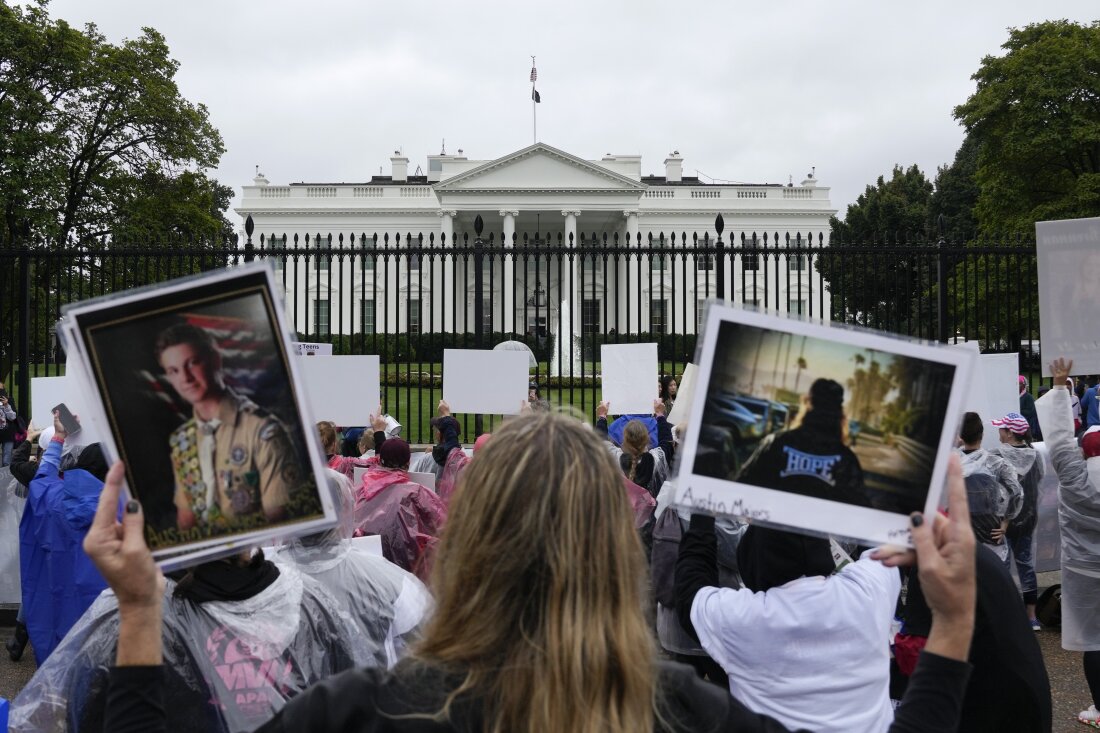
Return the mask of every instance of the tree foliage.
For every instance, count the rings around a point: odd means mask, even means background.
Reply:
[[[899,325],[912,319],[922,293],[927,290],[927,254],[921,251],[927,244],[926,228],[933,185],[915,164],[906,169],[895,165],[889,178],[882,176],[848,207],[844,220],[831,218],[831,242],[834,247],[850,249],[833,257],[823,253],[816,264],[830,291],[834,319],[847,320],[866,326],[888,330],[902,330]]]
[[[977,82],[976,92],[953,112],[978,146],[976,178],[979,189],[975,217],[986,232],[1029,230],[1035,221],[1100,215],[1100,20],[1085,26],[1058,19],[1009,30],[1005,56],[986,56],[972,78]]]
[[[107,234],[120,225],[134,226],[136,231],[183,232],[201,229],[210,237],[228,225],[216,204],[227,203],[231,193],[204,174],[216,166],[224,150],[221,137],[209,120],[206,108],[183,98],[174,79],[179,64],[171,58],[163,35],[146,27],[139,37],[112,45],[90,23],[82,31],[48,17],[44,3],[14,6],[0,0],[0,202],[4,215],[0,244],[9,245],[32,238],[56,242],[85,241]]]

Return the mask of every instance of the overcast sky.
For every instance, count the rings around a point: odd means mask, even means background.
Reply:
[[[1000,54],[1007,28],[1056,17],[1087,22],[1097,17],[1097,0],[929,0],[909,3],[860,0],[776,3],[617,0],[533,2],[482,1],[238,0],[53,0],[50,14],[78,25],[93,21],[111,41],[137,36],[144,25],[162,32],[180,65],[177,80],[185,97],[206,105],[228,148],[215,175],[239,194],[258,164],[274,185],[300,181],[360,181],[390,169],[388,157],[400,147],[410,159],[410,174],[442,145],[476,160],[497,158],[531,144],[530,55],[538,55],[538,140],[590,160],[608,153],[643,155],[643,174],[663,174],[663,159],[674,148],[684,155],[684,172],[740,182],[799,182],[813,165],[840,213],[872,182],[895,164],[917,164],[932,178],[937,166],[950,162],[963,136],[951,113],[974,89],[971,77],[985,54]]]

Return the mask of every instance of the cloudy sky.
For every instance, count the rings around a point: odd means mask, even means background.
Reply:
[[[537,55],[539,78],[538,138],[588,160],[607,153],[643,155],[643,173],[663,174],[663,159],[673,148],[684,154],[684,172],[739,182],[798,182],[814,166],[840,212],[893,164],[917,164],[932,177],[937,166],[951,161],[963,134],[950,112],[974,90],[970,78],[984,55],[999,54],[1008,28],[1055,17],[1087,22],[1098,16],[1096,0],[930,0],[906,3],[865,0],[771,3],[733,1],[567,0],[539,3],[469,0],[464,2],[319,0],[304,3],[281,0],[52,0],[50,13],[77,25],[92,21],[113,42],[138,35],[144,25],[163,32],[180,67],[177,80],[185,97],[206,104],[228,147],[216,177],[237,189],[251,181],[257,163],[273,183],[363,180],[389,168],[389,156],[400,147],[411,160],[410,172],[445,141],[448,153],[462,148],[470,159],[492,159],[531,144],[530,55]]]

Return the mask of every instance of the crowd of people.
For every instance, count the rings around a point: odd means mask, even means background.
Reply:
[[[534,385],[520,415],[463,447],[461,423],[442,400],[431,423],[433,444],[420,453],[392,431],[380,407],[361,430],[320,422],[316,427],[339,524],[330,530],[161,575],[145,542],[143,506],[122,499],[123,465],[107,466],[99,446],[70,446],[60,422],[21,446],[12,473],[27,486],[29,499],[21,528],[22,622],[8,648],[14,659],[30,639],[40,668],[12,705],[12,730],[561,731],[1052,731],[1050,685],[1035,636],[1037,589],[1032,550],[1044,462],[1035,446],[1043,400],[1003,416],[965,415],[948,471],[944,511],[909,517],[914,548],[869,547],[701,514],[673,505],[678,432],[667,419],[677,396],[675,379],[661,379],[651,414],[612,416],[613,404],[599,403],[594,425],[552,410]],[[1090,431],[1088,392],[1081,399],[1081,424],[1072,423],[1070,365],[1058,360],[1049,402],[1069,418],[1042,424],[1061,492],[1063,645],[1082,654],[1093,705],[1079,715],[1082,723],[1100,723],[1100,429]],[[737,472],[739,481],[823,499],[840,491],[847,503],[872,506],[859,461],[851,449],[842,385],[820,378],[811,384],[790,427],[765,437]],[[790,449],[831,460],[828,475],[787,474],[780,459]],[[998,431],[999,447],[982,448],[985,426]]]

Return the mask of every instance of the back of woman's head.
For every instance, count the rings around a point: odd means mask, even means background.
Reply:
[[[334,423],[327,421],[320,421],[317,425],[322,446],[327,455],[334,455],[337,451],[337,434]]]
[[[459,692],[472,691],[484,705],[488,731],[635,731],[653,728],[654,652],[643,611],[645,565],[628,498],[613,460],[594,433],[564,416],[537,413],[507,422],[467,467],[454,496],[432,576],[438,603],[433,619],[416,651],[417,658],[466,675]]]
[[[623,466],[624,471],[628,479],[635,481],[639,478],[644,478],[647,485],[649,477],[639,477],[638,472],[640,460],[648,453],[650,446],[650,437],[648,429],[641,420],[630,420],[623,430],[622,449],[626,459]]]

